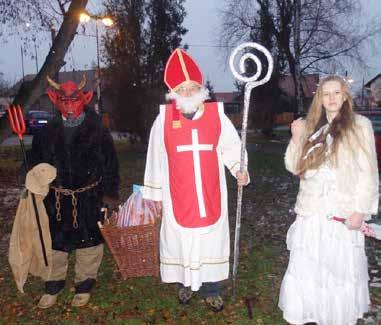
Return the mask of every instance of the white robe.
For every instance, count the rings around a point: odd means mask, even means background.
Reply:
[[[313,322],[323,325],[345,325],[356,324],[358,318],[362,318],[364,313],[368,311],[369,298],[368,283],[368,271],[364,235],[359,231],[350,230],[341,223],[330,220],[326,216],[348,217],[354,212],[363,213],[367,219],[378,212],[379,198],[379,180],[374,133],[371,122],[365,117],[355,114],[355,128],[358,138],[352,138],[348,141],[353,147],[354,151],[344,143],[339,146],[337,166],[326,162],[317,169],[307,171],[301,180],[295,210],[298,216],[287,232],[287,247],[290,251],[290,261],[281,286],[279,305],[283,312],[283,316],[289,323],[298,324]],[[285,155],[285,166],[291,172],[296,174],[296,167],[302,148],[291,141]]]
[[[168,158],[164,142],[165,105],[160,106],[160,113],[156,119],[151,130],[146,163],[143,193],[144,198],[163,202],[163,217],[160,236],[160,265],[162,281],[168,283],[181,283],[186,287],[190,286],[193,291],[198,291],[203,282],[216,282],[229,278],[229,260],[230,250],[226,180],[224,165],[228,168],[234,177],[239,169],[241,141],[235,128],[223,111],[223,104],[218,102],[218,111],[221,123],[221,132],[217,148],[218,164],[220,179],[221,203],[221,216],[217,222],[211,226],[199,228],[186,228],[179,225],[176,221],[173,211],[169,185]],[[203,113],[199,110],[193,119],[199,118]]]

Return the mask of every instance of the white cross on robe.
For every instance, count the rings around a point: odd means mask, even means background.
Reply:
[[[204,200],[203,196],[202,181],[201,172],[200,155],[200,151],[213,151],[213,144],[199,144],[198,131],[197,129],[192,129],[192,144],[188,145],[181,145],[176,147],[177,152],[181,152],[192,151],[193,155],[195,180],[196,186],[196,190],[200,215],[202,218],[206,218],[206,212]]]

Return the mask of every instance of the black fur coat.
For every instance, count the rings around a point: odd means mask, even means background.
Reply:
[[[65,189],[78,189],[94,183],[101,179],[100,184],[93,188],[77,194],[78,228],[73,227],[73,205],[71,196],[60,195],[61,215],[61,221],[57,220],[55,191],[51,188],[49,193],[44,202],[49,218],[53,249],[68,252],[75,249],[91,247],[100,244],[103,240],[96,222],[103,219],[100,210],[102,206],[102,199],[104,195],[117,199],[119,187],[118,161],[112,138],[109,131],[103,127],[97,113],[88,110],[84,121],[73,129],[70,142],[65,132],[61,117],[52,120],[47,126],[34,136],[31,151],[28,156],[29,164],[33,166],[41,162],[47,162],[57,168],[57,178],[51,185],[57,187],[61,186]]]

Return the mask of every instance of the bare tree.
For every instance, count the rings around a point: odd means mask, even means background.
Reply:
[[[4,79],[4,75],[1,71],[0,73],[0,96],[6,96],[8,94],[10,87],[10,85],[8,81]]]
[[[28,43],[31,41],[38,43],[49,38],[50,36],[48,32],[52,29],[55,29],[61,25],[71,3],[71,0],[0,0],[0,17],[2,25],[0,25],[0,39],[7,39],[13,36],[17,36],[22,41],[25,48],[27,48]]]
[[[21,105],[27,110],[46,90],[46,76],[56,74],[64,64],[64,57],[75,35],[79,22],[79,13],[85,9],[88,0],[74,0],[70,1],[64,0],[56,0],[56,7],[52,6],[53,1],[23,0],[7,0],[5,1],[0,1],[0,14],[4,22],[8,24],[13,24],[18,21],[24,26],[28,18],[35,24],[34,34],[38,34],[38,30],[48,27],[51,28],[54,20],[58,22],[61,21],[61,25],[43,65],[34,79],[27,87],[21,87],[13,103]],[[3,118],[0,122],[0,142],[4,137],[10,133],[7,121]],[[2,33],[2,37],[6,36]]]
[[[363,47],[370,44],[381,31],[381,22],[361,19],[362,15],[361,0],[300,0],[300,35],[300,42],[298,48],[300,52],[301,74],[308,72],[320,72],[331,73],[343,68],[349,62],[365,67]],[[225,0],[225,8],[222,12],[220,40],[221,45],[227,47],[235,45],[239,42],[246,41],[255,41],[262,27],[260,13],[267,13],[270,22],[266,27],[276,45],[276,52],[287,60],[287,68],[284,70],[290,72],[296,79],[296,53],[294,47],[294,38],[293,27],[295,23],[295,6],[299,0]]]

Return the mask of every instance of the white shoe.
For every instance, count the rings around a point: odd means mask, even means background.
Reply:
[[[39,307],[37,308],[46,309],[51,307],[56,303],[57,299],[57,293],[56,295],[44,294],[40,299],[40,300],[37,306]]]
[[[78,294],[75,294],[72,301],[71,305],[74,307],[78,307],[85,306],[88,302],[90,298],[90,293],[82,293]]]

